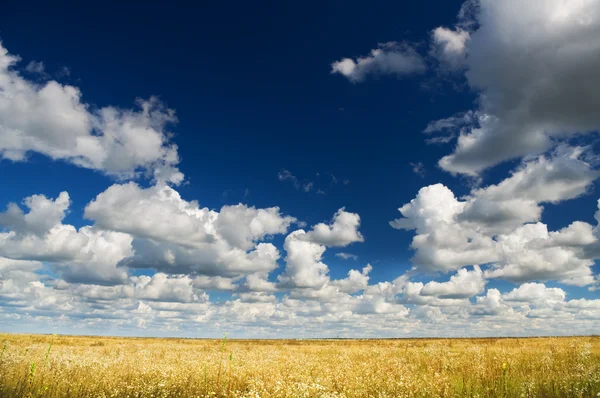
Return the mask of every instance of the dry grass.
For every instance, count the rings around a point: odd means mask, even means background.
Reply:
[[[214,340],[144,339],[25,335],[0,335],[0,349],[5,346],[0,362],[0,396],[7,397],[381,397],[595,397],[600,393],[600,338],[470,339],[311,341],[222,341]]]

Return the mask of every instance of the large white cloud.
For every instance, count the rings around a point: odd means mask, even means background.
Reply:
[[[116,266],[121,260],[132,254],[132,236],[120,232],[108,231],[87,226],[78,229],[62,222],[70,202],[68,193],[62,192],[54,201],[42,195],[34,195],[25,199],[24,204],[30,209],[26,214],[15,203],[9,204],[7,211],[0,214],[0,226],[3,230],[0,234],[0,255],[11,259],[41,261],[54,263],[65,279],[83,281],[95,281],[103,283],[118,283],[124,281],[127,275],[126,271]]]
[[[328,273],[329,269],[321,260],[326,248],[325,246],[311,242],[307,239],[301,239],[307,233],[303,230],[297,230],[287,236],[283,247],[287,251],[285,272],[279,276],[280,282],[285,285],[303,288],[320,288],[326,284],[329,280]]]
[[[421,189],[416,198],[399,209],[404,217],[391,222],[392,227],[400,229],[416,229],[416,235],[413,239],[411,246],[416,252],[413,261],[417,266],[426,270],[439,270],[446,271],[460,268],[467,265],[488,263],[500,259],[495,241],[490,237],[477,232],[474,228],[460,224],[456,219],[464,210],[466,202],[459,201],[449,189],[441,184],[435,184]]]
[[[461,132],[454,152],[440,160],[440,166],[449,172],[477,175],[484,169],[508,159],[544,152],[553,146],[555,140],[600,130],[600,80],[596,72],[600,67],[600,61],[596,55],[600,50],[600,42],[596,39],[600,33],[600,8],[595,0],[578,0],[574,1],[552,0],[524,3],[518,0],[478,0],[469,41],[463,41],[467,34],[442,28],[435,29],[434,41],[443,45],[442,56],[467,54],[465,61],[468,84],[479,93],[476,121],[468,128],[458,126]]]
[[[434,271],[448,271],[470,265],[491,264],[485,272],[487,278],[501,278],[516,282],[558,280],[564,283],[583,286],[595,284],[596,280],[592,272],[593,260],[600,254],[596,229],[585,222],[575,222],[559,231],[549,232],[547,226],[539,221],[542,209],[539,203],[570,199],[585,193],[598,174],[588,164],[573,156],[556,155],[552,158],[540,157],[524,164],[508,178],[497,185],[476,189],[461,202],[446,186],[438,184],[422,188],[415,199],[399,209],[404,217],[390,222],[391,227],[416,231],[411,247],[415,250],[414,263],[419,270]]]
[[[133,247],[135,254],[123,260],[120,265],[138,268],[150,268],[171,273],[190,273],[206,275],[231,277],[237,275],[271,271],[276,268],[280,253],[274,245],[263,241],[273,235],[285,233],[296,218],[281,215],[278,207],[259,209],[241,204],[223,207],[218,211],[201,208],[197,202],[183,200],[178,192],[166,185],[160,184],[147,188],[142,188],[132,182],[122,185],[114,184],[85,207],[85,217],[94,220],[96,227],[134,235]]]
[[[554,232],[548,232],[547,226],[541,223],[527,224],[506,235],[500,235],[497,240],[503,255],[501,260],[486,273],[486,277],[498,277],[517,282],[532,280],[546,281],[551,280],[559,280],[564,283],[578,285],[588,285],[594,283],[594,278],[591,268],[594,264],[593,259],[587,257],[583,249],[587,245],[597,243],[596,239],[589,224],[581,222],[576,222],[561,230]]]
[[[23,77],[14,69],[20,58],[11,55],[0,43],[0,157],[14,161],[25,161],[29,152],[37,152],[55,160],[63,160],[78,166],[100,171],[118,178],[133,178],[144,174],[153,179],[177,184],[183,181],[183,175],[177,168],[179,158],[176,145],[171,142],[166,126],[177,120],[173,111],[165,107],[158,99],[138,100],[136,109],[124,109],[108,106],[97,109],[81,101],[82,94],[77,87],[62,84],[54,80],[38,84]]]
[[[584,154],[584,148],[561,146],[549,156],[542,155],[537,158],[524,162],[509,177],[497,184],[473,190],[469,196],[464,210],[459,216],[459,220],[468,224],[479,231],[489,234],[508,233],[527,222],[535,222],[540,220],[543,208],[539,204],[548,203],[556,203],[578,197],[588,192],[600,174],[591,164],[583,160]]]
[[[143,237],[193,248],[223,240],[232,247],[248,250],[254,246],[254,242],[270,235],[285,233],[295,218],[281,215],[278,207],[259,209],[241,204],[234,206],[224,206],[219,212],[200,207],[196,201],[189,202],[182,199],[178,192],[169,186],[161,184],[144,189],[131,182],[123,185],[115,184],[100,194],[85,207],[85,217],[94,221],[97,227],[129,233],[137,237]]]

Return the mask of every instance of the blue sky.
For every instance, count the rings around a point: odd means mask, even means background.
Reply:
[[[339,2],[201,4],[188,8],[133,4],[56,6],[10,2],[0,17],[0,169],[4,184],[0,220],[0,313],[6,331],[47,330],[74,333],[213,336],[227,328],[242,337],[350,335],[357,336],[561,334],[560,322],[578,326],[568,333],[585,333],[600,326],[596,224],[598,88],[595,33],[600,29],[599,7],[594,1],[548,2],[519,9],[515,0],[426,2],[422,4]],[[293,235],[298,228],[306,231],[306,238]]]

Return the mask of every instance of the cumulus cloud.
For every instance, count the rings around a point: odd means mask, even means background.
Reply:
[[[127,272],[116,267],[120,260],[132,254],[132,237],[126,234],[98,229],[88,226],[77,229],[73,226],[61,223],[70,203],[68,193],[62,192],[55,200],[49,199],[42,195],[28,196],[23,202],[29,210],[26,214],[19,206],[13,203],[9,205],[7,211],[0,214],[0,226],[3,230],[0,234],[0,256],[16,260],[53,262],[65,279],[83,281],[94,281],[102,283],[118,283],[125,280]]]
[[[285,259],[286,263],[286,268],[284,273],[278,277],[279,281],[284,285],[303,288],[306,287],[315,288],[319,288],[325,285],[329,280],[328,274],[329,269],[321,260],[326,249],[324,245],[315,243],[304,237],[308,234],[303,230],[298,230],[291,233],[286,237],[284,245],[287,255]]]
[[[389,43],[381,44],[377,48],[372,50],[368,56],[360,57],[355,59],[344,58],[331,64],[331,73],[340,73],[354,83],[360,82],[370,75],[395,75],[399,77],[412,74],[423,73],[426,69],[426,65],[423,59],[410,45],[404,43],[390,42]]]
[[[425,296],[434,296],[442,298],[468,298],[476,295],[484,291],[486,283],[481,270],[479,266],[475,265],[472,271],[465,269],[461,269],[446,282],[441,283],[433,281],[426,283],[420,293]]]
[[[463,212],[466,202],[459,201],[449,189],[441,184],[421,188],[416,198],[399,209],[404,217],[390,222],[391,226],[398,229],[416,230],[416,235],[413,239],[411,246],[416,252],[413,261],[417,266],[429,271],[438,270],[446,271],[460,268],[467,265],[488,263],[497,260],[499,255],[494,240],[490,237],[479,233],[474,229],[456,222],[456,217]]]
[[[133,235],[176,244],[193,248],[222,239],[234,247],[247,250],[253,247],[255,241],[270,235],[285,233],[295,218],[281,215],[278,207],[259,209],[241,204],[233,206],[224,206],[219,212],[200,207],[196,201],[189,202],[182,199],[178,192],[169,186],[161,184],[144,189],[132,182],[123,185],[115,184],[100,194],[86,206],[84,214],[86,218],[93,220],[98,227],[129,233]]]
[[[453,153],[441,159],[439,165],[449,172],[475,176],[485,169],[508,159],[541,153],[549,149],[559,140],[600,130],[600,120],[597,110],[600,99],[600,83],[596,71],[600,67],[599,60],[594,56],[600,49],[600,44],[596,39],[600,31],[600,9],[594,1],[567,1],[555,0],[532,3],[525,7],[518,0],[505,0],[499,1],[479,0],[474,8],[470,32],[440,28],[434,30],[434,45],[443,43],[442,58],[456,49],[455,65],[459,65],[463,53],[468,53],[465,63],[467,82],[479,95],[475,121],[466,128],[457,125],[458,141]]]
[[[196,290],[192,280],[187,275],[169,276],[163,273],[157,273],[152,276],[147,276],[133,277],[132,280],[134,286],[133,293],[136,298],[141,299],[154,301],[183,303],[200,302],[205,302],[209,299],[206,293]]]
[[[348,294],[357,293],[368,288],[369,275],[373,267],[368,264],[360,271],[353,269],[349,270],[346,278],[332,280],[329,275],[329,268],[323,261],[323,256],[328,246],[335,246],[346,245],[353,241],[363,241],[362,236],[358,231],[359,219],[357,214],[347,213],[340,209],[336,214],[331,225],[321,224],[315,225],[310,232],[298,230],[291,233],[285,238],[284,247],[286,252],[284,272],[277,277],[279,289],[290,290],[291,297],[329,302],[338,301],[349,302]],[[348,228],[352,233],[348,234]]]
[[[559,303],[565,300],[566,296],[565,292],[559,288],[547,288],[544,284],[538,283],[526,283],[503,295],[502,298],[506,301],[543,305],[546,306],[550,306],[556,303]]]
[[[358,229],[360,226],[360,216],[355,213],[347,212],[344,208],[340,208],[335,214],[330,224],[320,223],[314,226],[309,232],[303,234],[298,238],[321,245],[332,247],[344,247],[356,242],[363,242],[364,238]]]
[[[590,164],[582,159],[583,149],[578,147],[561,146],[549,156],[543,155],[522,164],[506,179],[495,185],[473,190],[469,196],[469,200],[463,213],[458,216],[460,220],[488,234],[507,233],[527,222],[534,222],[540,220],[543,208],[540,204],[545,203],[555,203],[576,198],[588,192],[594,182],[600,174]]]
[[[451,70],[459,70],[464,68],[466,62],[467,42],[470,37],[470,32],[460,29],[454,30],[442,27],[438,27],[432,31],[431,48],[431,52],[433,56],[437,58],[444,68]]]
[[[488,265],[484,273],[485,278],[501,278],[515,282],[558,280],[567,284],[583,286],[597,283],[591,269],[599,253],[596,228],[584,222],[576,222],[558,231],[549,231],[546,225],[540,222],[543,208],[540,203],[554,203],[574,198],[586,193],[598,174],[588,163],[581,159],[581,149],[563,147],[551,156],[541,156],[523,163],[511,176],[496,185],[474,189],[462,200],[456,198],[453,192],[441,184],[432,185],[421,189],[415,199],[400,208],[403,217],[389,222],[395,229],[416,230],[411,246],[416,251],[412,261],[419,270],[444,272],[475,264]]]
[[[176,190],[162,183],[148,188],[142,188],[131,182],[127,184],[115,184],[99,195],[85,207],[85,217],[94,221],[96,227],[129,234],[135,237],[133,243],[134,255],[122,260],[120,265],[136,268],[149,268],[172,273],[190,273],[213,276],[232,276],[257,272],[268,272],[276,268],[280,253],[273,244],[262,242],[273,235],[285,233],[296,218],[281,215],[278,207],[259,209],[241,204],[233,206],[224,206],[218,211],[201,208],[197,202],[183,200]]]
[[[541,223],[527,224],[517,229],[509,235],[500,235],[497,240],[503,254],[502,260],[485,273],[487,277],[499,277],[516,282],[522,282],[530,280],[539,280],[544,281],[556,279],[564,283],[583,286],[595,283],[591,268],[594,264],[593,259],[586,256],[583,247],[588,244],[596,243],[596,239],[592,233],[592,228],[588,223],[576,222],[561,230],[554,232],[548,232],[547,226]]]
[[[0,214],[0,227],[11,230],[17,233],[22,234],[32,233],[39,236],[43,236],[52,228],[60,224],[65,216],[70,203],[70,199],[67,192],[61,192],[55,200],[48,199],[43,195],[35,195],[25,198],[23,203],[29,210],[27,214],[15,203],[9,203],[6,211]]]
[[[179,157],[176,145],[171,142],[171,135],[165,127],[177,121],[173,110],[168,109],[156,98],[137,101],[137,109],[122,109],[110,106],[97,108],[81,101],[81,92],[78,88],[52,80],[40,85],[23,77],[14,68],[19,60],[0,44],[0,157],[14,161],[25,161],[29,152],[36,152],[55,160],[62,160],[78,166],[96,170],[120,179],[130,179],[145,175],[155,180],[178,184],[183,181],[184,176],[177,168]],[[36,72],[44,65],[30,63],[26,69]]]
[[[347,293],[353,293],[361,291],[367,288],[369,280],[370,279],[368,274],[372,271],[372,267],[369,263],[362,270],[362,272],[357,270],[349,270],[347,278],[339,280],[334,280],[332,283],[333,286],[339,287],[340,291]]]

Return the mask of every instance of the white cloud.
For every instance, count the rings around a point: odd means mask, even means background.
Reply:
[[[359,57],[354,60],[350,58],[344,58],[331,64],[331,73],[340,73],[354,83],[362,81],[369,75],[384,75],[391,74],[399,77],[423,72],[427,69],[425,63],[421,56],[410,46],[404,43],[389,42],[391,43],[380,44],[377,49],[371,50],[370,55],[363,57]]]
[[[393,228],[417,231],[410,246],[415,250],[413,261],[418,270],[435,271],[448,271],[475,264],[490,265],[484,274],[486,278],[501,278],[515,282],[558,280],[562,283],[581,286],[594,285],[596,281],[591,268],[600,251],[595,229],[587,223],[575,222],[559,231],[549,232],[547,226],[539,221],[543,210],[539,203],[555,203],[585,194],[599,173],[581,159],[581,150],[563,147],[550,157],[541,156],[524,163],[508,178],[496,185],[475,189],[463,200],[458,200],[448,188],[440,184],[422,188],[415,199],[399,209],[404,217],[390,222]]]
[[[590,333],[600,325],[599,300],[579,299],[567,301],[563,289],[548,288],[542,284],[527,284],[504,293],[490,288],[485,295],[477,297],[474,304],[465,299],[440,298],[421,294],[425,284],[408,282],[405,275],[393,282],[384,282],[369,286],[362,281],[355,286],[364,290],[356,296],[341,292],[334,282],[319,290],[308,290],[305,296],[279,298],[265,292],[240,292],[222,301],[212,301],[188,276],[157,274],[153,276],[132,277],[119,286],[102,286],[90,284],[73,284],[25,271],[13,270],[0,276],[0,318],[7,329],[26,322],[28,330],[46,330],[97,333],[109,329],[115,333],[155,334],[176,333],[182,336],[220,336],[224,327],[236,336],[293,336],[322,337],[324,329],[332,335],[351,337],[408,335],[413,336],[439,335],[444,336],[462,336],[563,334],[575,328],[582,333]]]
[[[193,283],[192,279],[185,275],[175,276],[169,276],[163,273],[157,273],[152,276],[145,276],[133,277],[132,281],[134,285],[134,296],[138,299],[142,299],[154,301],[186,303],[197,302],[204,302],[208,300],[208,296],[204,293],[195,289]]]
[[[297,222],[295,218],[288,216],[282,216],[278,207],[262,209],[258,209],[241,204],[233,206],[224,206],[220,211],[215,224],[216,228],[216,233],[234,247],[238,247],[247,250],[253,247],[255,242],[265,238],[266,236],[286,233],[289,227],[292,223]]]
[[[136,254],[123,260],[120,265],[138,268],[149,268],[171,273],[190,273],[212,276],[231,276],[260,272],[269,272],[276,268],[280,253],[273,244],[261,242],[273,235],[285,233],[295,218],[281,215],[278,207],[259,209],[241,204],[223,207],[218,212],[199,207],[198,203],[185,201],[174,188],[161,184],[143,189],[134,183],[113,185],[86,206],[85,216],[95,221],[96,227],[134,235],[133,247]]]
[[[502,302],[502,297],[501,292],[497,289],[488,289],[486,295],[477,297],[475,306],[471,310],[472,313],[476,315],[500,315],[509,312],[510,308]]]
[[[85,207],[84,217],[94,221],[97,227],[128,233],[140,237],[151,238],[160,241],[165,241],[193,247],[201,243],[211,241],[215,222],[219,214],[206,208],[200,208],[196,202],[188,202],[182,199],[177,191],[166,185],[157,185],[145,189],[132,182],[125,184],[114,184],[100,194]]]
[[[600,100],[600,81],[596,72],[600,67],[600,61],[594,56],[600,49],[597,38],[600,33],[600,9],[594,0],[571,1],[553,0],[529,3],[525,7],[519,0],[479,0],[476,4],[470,37],[462,50],[456,32],[443,28],[436,30],[439,37],[443,33],[460,53],[466,52],[466,76],[470,87],[479,93],[477,120],[467,128],[462,128],[454,152],[440,160],[439,165],[448,172],[477,175],[485,169],[508,159],[541,153],[551,148],[557,140],[600,130],[600,122],[597,109]]]
[[[565,200],[573,199],[586,193],[600,174],[597,170],[592,169],[590,164],[582,160],[583,152],[582,148],[561,146],[550,156],[540,156],[536,159],[525,162],[513,172],[511,176],[496,185],[473,190],[469,196],[469,200],[463,212],[457,218],[486,234],[508,233],[526,222],[535,222],[540,220],[543,208],[538,204],[543,203],[558,203]]]
[[[372,265],[368,264],[362,269],[362,273],[356,270],[349,270],[347,279],[336,280],[332,281],[332,285],[338,287],[342,292],[349,293],[354,293],[358,292],[367,288],[370,277],[368,275],[372,269]]]
[[[7,211],[0,213],[0,226],[20,234],[26,234],[31,233],[40,236],[44,235],[55,226],[60,225],[70,204],[70,199],[67,192],[61,192],[57,199],[53,201],[47,198],[43,195],[35,195],[25,198],[23,203],[29,210],[26,215],[16,203],[9,203]]]
[[[45,66],[43,62],[39,61],[30,61],[27,65],[25,69],[27,72],[44,76],[48,76],[47,75],[45,71]]]
[[[209,276],[201,275],[193,278],[193,286],[198,289],[206,290],[210,290],[231,291],[236,290],[237,286],[235,283],[240,278],[229,278],[218,276]]]
[[[120,179],[128,179],[146,175],[153,179],[177,184],[182,182],[184,176],[177,168],[179,158],[176,145],[170,142],[170,133],[165,129],[168,124],[176,122],[174,111],[168,109],[156,98],[137,101],[138,110],[122,109],[109,106],[96,109],[91,105],[81,102],[81,92],[77,87],[61,84],[53,80],[40,85],[24,78],[13,68],[20,58],[10,54],[0,43],[0,157],[14,161],[25,161],[29,152],[36,152],[55,160],[63,160],[78,166],[100,171]]]
[[[547,288],[544,284],[538,283],[526,283],[514,289],[510,292],[503,295],[502,298],[506,301],[519,302],[531,304],[535,304],[545,306],[550,306],[554,304],[563,302],[566,298],[566,294],[561,288]]]
[[[285,259],[286,263],[286,271],[277,278],[283,285],[304,288],[320,288],[326,284],[329,280],[328,273],[329,269],[321,260],[326,247],[304,238],[307,233],[303,230],[298,230],[291,233],[286,237],[284,245],[287,255]]]
[[[446,271],[460,268],[466,265],[483,264],[499,259],[495,243],[492,238],[481,234],[472,228],[456,223],[456,217],[464,211],[466,202],[458,201],[451,190],[441,184],[435,184],[421,189],[416,198],[399,209],[404,217],[390,222],[391,226],[398,229],[416,229],[416,235],[413,239],[411,246],[416,252],[413,262],[418,266],[428,270],[441,270]]]
[[[341,253],[336,253],[335,256],[343,259],[346,260],[352,259],[356,261],[358,260],[358,256],[356,255],[344,252],[339,252]]]
[[[549,156],[540,156],[536,159],[525,162],[508,178],[504,180],[499,184],[490,186],[484,189],[478,189],[473,192],[473,196],[490,198],[494,200],[508,200],[516,197],[541,203],[545,202],[556,203],[586,194],[592,183],[600,176],[600,171],[592,169],[592,165],[581,159],[585,148],[564,146],[558,148]]]
[[[344,247],[356,242],[363,242],[364,238],[358,229],[360,226],[360,218],[359,214],[347,212],[344,208],[340,208],[334,215],[330,224],[321,223],[317,224],[308,232],[298,237],[300,239],[331,247]]]
[[[31,272],[42,268],[42,263],[38,261],[16,260],[0,257],[0,274],[18,270],[19,271],[27,272]]]
[[[471,34],[467,31],[461,29],[453,30],[442,27],[439,27],[433,30],[432,35],[431,54],[439,60],[443,67],[452,70],[459,70],[464,68],[466,62],[467,44]]]
[[[593,259],[587,258],[583,249],[584,245],[596,242],[591,225],[581,222],[576,222],[557,232],[548,232],[546,225],[541,223],[527,224],[517,229],[509,235],[502,235],[498,236],[498,242],[503,254],[502,259],[486,272],[486,277],[491,278],[498,277],[517,282],[532,280],[544,281],[557,280],[567,284],[580,285],[588,285],[595,282],[591,269],[594,264]]]
[[[145,189],[141,188],[136,184],[132,182],[122,185],[115,184],[99,195],[85,207],[85,217],[94,221],[97,227],[129,233],[138,237],[150,238],[154,240],[168,242],[192,248],[215,242],[221,238],[233,247],[248,250],[254,246],[254,242],[268,235],[285,233],[295,218],[281,215],[277,207],[258,209],[241,204],[233,206],[224,206],[219,212],[200,207],[196,201],[189,202],[182,199],[177,191],[166,185],[159,184]]]
[[[466,269],[461,269],[446,282],[441,283],[433,281],[426,283],[420,293],[425,296],[433,296],[441,298],[468,298],[476,295],[484,291],[486,283],[481,270],[479,266],[475,265],[472,272]]]
[[[76,229],[73,225],[61,224],[70,203],[68,193],[62,192],[54,201],[42,195],[34,195],[23,200],[29,210],[26,214],[15,204],[10,204],[7,211],[0,214],[0,225],[5,231],[0,233],[0,256],[18,260],[43,261],[53,263],[65,279],[83,281],[97,281],[103,283],[118,283],[123,281],[127,274],[125,270],[117,268],[117,264],[126,257],[132,254],[131,244],[133,239],[130,235],[117,232],[102,230],[87,226]]]

